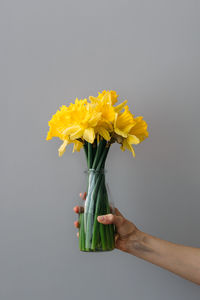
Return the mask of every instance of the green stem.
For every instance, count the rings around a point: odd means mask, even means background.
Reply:
[[[100,224],[97,219],[97,218],[100,213],[99,213],[101,201],[102,201],[103,193],[102,195],[103,187],[103,182],[104,184],[103,177],[100,184],[99,192],[98,192],[96,204],[94,218],[93,230],[92,237],[91,249],[95,250],[96,247],[97,249],[97,245],[99,241],[99,224]]]
[[[102,248],[102,250],[105,250],[103,251],[107,250],[106,241],[105,226],[104,224],[100,223],[99,226],[101,240]]]
[[[96,171],[99,171],[104,167],[106,158],[107,158],[107,156],[110,146],[105,146],[105,147],[99,160],[98,164],[96,168]]]
[[[84,142],[84,145],[83,146],[86,158],[87,162],[88,165],[88,144],[85,140]]]
[[[81,251],[82,249],[82,232],[81,231],[82,227],[82,223],[81,218],[82,220],[80,213],[79,215],[79,219],[78,220],[80,225],[79,230],[79,247]]]
[[[105,226],[106,241],[106,249],[109,250],[110,250],[112,246],[111,243],[110,229],[110,225],[108,224],[103,226]]]
[[[88,169],[91,169],[92,168],[93,154],[92,144],[90,143],[88,143]]]
[[[94,210],[95,204],[97,197],[102,178],[102,174],[98,174],[98,176],[95,183],[94,187],[92,189],[91,195],[88,195],[89,198],[90,196],[90,200],[88,208],[86,212],[85,213],[87,214],[87,218],[86,235],[86,248],[89,249],[91,245],[92,233],[93,229],[94,217]],[[94,172],[94,175],[92,176],[97,176]]]
[[[85,251],[85,239],[84,224],[84,215],[82,212],[79,216],[80,223],[79,236],[79,244],[80,250]]]
[[[108,235],[107,229],[109,228],[107,226],[109,225],[105,225],[101,223],[100,223],[99,227],[101,242],[101,247],[103,251],[108,250],[109,250],[109,247],[108,242],[109,244]],[[103,183],[103,193],[101,198],[101,202],[99,211],[99,215],[103,215],[107,213],[105,199],[105,180]]]
[[[85,231],[87,231],[88,212],[90,207],[91,198],[93,189],[94,189],[95,179],[94,172],[92,169],[89,173],[88,171],[88,182],[87,195],[85,203],[84,212],[84,221]]]
[[[92,165],[93,167],[93,162],[96,155],[97,147],[97,139],[95,139],[93,145],[92,143],[93,153],[93,158]]]
[[[96,169],[100,158],[102,156],[102,152],[105,147],[106,143],[106,142],[103,138],[99,143],[98,147],[97,148],[96,154],[94,158],[93,164],[92,165],[92,169]]]
[[[85,210],[80,219],[80,229],[79,236],[80,248],[84,251],[94,251],[99,249],[106,250],[110,250],[114,248],[114,225],[106,225],[102,224],[97,221],[97,216],[104,214],[109,213],[109,206],[107,193],[105,183],[105,179],[103,171],[110,146],[104,139],[101,139],[97,147],[96,139],[93,144],[88,143],[84,144],[84,148],[88,166],[88,169],[94,169],[94,171],[89,172],[89,181],[90,183],[89,188],[87,191],[87,199],[85,205]]]

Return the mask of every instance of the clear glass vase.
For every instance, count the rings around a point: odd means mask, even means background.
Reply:
[[[113,214],[115,213],[114,204],[111,200],[109,188],[106,182],[106,173],[104,169],[98,171],[94,169],[90,169],[84,172],[87,180],[87,191],[86,196],[81,205],[82,209],[80,210],[79,217],[79,247],[81,251],[93,252],[102,251],[109,251],[114,249],[115,241],[114,236],[115,230],[115,226],[112,224],[103,224],[98,222],[97,216],[111,213]]]

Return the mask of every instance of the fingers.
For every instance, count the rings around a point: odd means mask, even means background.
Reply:
[[[78,227],[79,229],[80,225],[78,221],[76,221],[75,220],[74,225],[77,229]],[[77,238],[79,238],[79,232],[77,232],[76,236],[77,234]]]
[[[84,207],[80,206],[75,206],[73,209],[75,213],[80,213],[84,212]],[[84,193],[80,193],[79,196],[80,196],[82,200],[86,200],[86,192]]]
[[[80,206],[75,206],[73,209],[75,213],[80,214],[78,213],[83,213],[84,211],[84,207]],[[84,200],[86,199],[86,192],[84,193],[80,193],[79,195],[83,201]],[[80,225],[78,221],[75,221],[74,224],[75,227],[78,228],[80,227]],[[77,236],[79,239],[79,232],[77,232]]]
[[[84,211],[84,207],[80,206],[75,206],[73,209],[75,213],[80,214],[78,213],[83,213]],[[84,193],[80,193],[79,195],[83,201],[84,200],[86,199],[86,192]],[[75,221],[74,224],[75,227],[78,228],[80,227],[80,225],[78,221]],[[77,232],[77,236],[79,239],[79,232]]]
[[[80,213],[84,212],[84,207],[80,206],[75,206],[73,209],[75,213]]]
[[[79,224],[80,225],[78,221],[75,221],[74,224],[75,227],[78,228],[79,228]]]
[[[80,196],[82,200],[86,200],[86,192],[84,193],[80,193],[79,196]]]
[[[121,215],[119,216],[111,214],[107,214],[107,215],[98,216],[97,219],[100,223],[105,224],[115,224],[117,227],[122,225],[124,221],[124,219]]]

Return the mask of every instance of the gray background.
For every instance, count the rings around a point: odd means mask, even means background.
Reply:
[[[116,250],[110,253],[100,254],[80,253],[73,221],[77,220],[72,207],[79,202],[78,194],[84,187],[85,156],[83,152],[73,154],[70,146],[62,158],[57,157],[57,150],[60,144],[59,140],[45,141],[49,120],[61,104],[68,104],[77,97],[86,97],[104,89],[116,89],[122,100],[128,98],[132,112],[143,115],[149,126],[150,137],[135,149],[137,158],[133,159],[130,152],[122,153],[118,145],[113,146],[107,160],[108,180],[115,205],[142,230],[158,237],[182,244],[200,247],[200,186],[200,121],[199,117],[200,75],[200,8],[199,1],[188,0],[148,1],[107,0],[91,1],[50,1],[0,0],[0,18],[1,46],[0,50],[1,94],[1,150],[0,250],[0,300],[17,300],[110,299],[162,300],[175,299],[199,299],[200,291],[198,286],[142,260]]]

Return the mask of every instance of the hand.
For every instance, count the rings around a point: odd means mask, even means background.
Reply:
[[[115,214],[109,214],[102,216],[98,216],[97,219],[100,223],[105,224],[115,224],[117,231],[115,235],[115,248],[133,255],[150,262],[174,273],[184,278],[200,285],[200,249],[176,244],[157,238],[141,231],[131,222],[124,217],[116,207],[115,209]],[[83,212],[84,208],[81,206],[75,206],[74,209],[75,213]],[[75,227],[79,228],[79,221],[74,222]],[[84,201],[86,197],[86,193],[80,195]]]
[[[139,231],[135,225],[124,217],[116,207],[115,210],[115,214],[109,214],[101,216],[98,216],[97,219],[100,223],[105,224],[113,224],[116,226],[115,243],[115,248],[120,249],[118,250],[124,251],[130,253],[132,249],[132,245],[134,240],[136,240],[137,235]],[[74,209],[75,213],[83,212],[84,207],[80,206],[75,206]],[[74,224],[75,228],[79,228],[79,222],[75,220]],[[82,194],[81,192],[80,196],[84,201],[86,197],[86,193]],[[77,237],[79,237],[79,233],[77,233]]]

